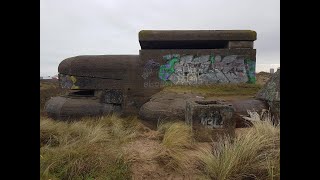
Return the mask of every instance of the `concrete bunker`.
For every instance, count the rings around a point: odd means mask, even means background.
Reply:
[[[255,83],[255,71],[256,51],[253,47],[253,43],[256,39],[256,32],[249,30],[170,30],[166,31],[148,30],[143,30],[139,32],[139,41],[141,48],[138,55],[86,55],[67,58],[60,63],[58,69],[60,86],[70,91],[67,95],[53,98],[48,101],[45,109],[49,116],[58,119],[66,119],[74,117],[80,117],[88,115],[97,116],[103,115],[112,112],[116,112],[124,114],[138,114],[141,107],[150,100],[151,96],[161,91],[164,85],[200,85],[222,83]],[[200,107],[203,102],[199,102]]]

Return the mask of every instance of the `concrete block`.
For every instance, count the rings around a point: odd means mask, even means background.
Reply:
[[[202,100],[198,101],[187,101],[186,105],[185,120],[187,124],[191,125],[196,139],[202,141],[212,141],[210,140],[216,141],[220,137],[226,135],[230,136],[234,136],[236,123],[235,119],[233,118],[234,110],[233,106],[231,104],[227,104],[219,101],[211,101]]]

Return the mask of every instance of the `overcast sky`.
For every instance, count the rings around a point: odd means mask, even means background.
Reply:
[[[138,40],[138,32],[143,29],[154,30],[209,30],[242,29],[255,30],[257,33],[257,39],[254,44],[257,51],[257,71],[268,71],[271,67],[276,68],[280,66],[280,0],[40,0],[40,75],[52,75],[57,74],[59,63],[64,59],[72,56],[83,55],[124,54],[138,54],[140,47]]]

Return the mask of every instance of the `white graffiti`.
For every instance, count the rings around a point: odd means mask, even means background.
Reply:
[[[223,128],[223,120],[221,114],[217,111],[213,112],[208,113],[210,114],[205,114],[203,113],[200,115],[201,121],[200,121],[202,125],[203,125],[210,128]]]
[[[247,82],[248,78],[246,74],[246,67],[244,61],[244,57],[239,57],[236,55],[232,55],[226,56],[222,58],[218,55],[214,57],[214,62],[211,61],[212,56],[208,55],[198,56],[200,57],[195,57],[192,55],[186,55],[179,58],[179,62],[175,63],[174,68],[174,73],[172,73],[168,79],[175,84],[182,85],[206,84],[223,83],[230,83],[237,82],[235,83],[243,82]]]

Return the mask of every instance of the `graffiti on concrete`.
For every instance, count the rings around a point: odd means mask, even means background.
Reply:
[[[179,61],[178,56],[180,55],[173,55],[172,57],[169,55],[171,57],[167,58],[166,57],[168,56],[164,56],[164,58],[166,58],[167,62],[166,64],[160,66],[159,74],[159,78],[165,81],[169,80],[168,78],[175,72],[175,68],[174,68],[176,63]]]
[[[255,61],[246,59],[242,56],[234,55],[230,55],[222,57],[219,55],[203,55],[199,56],[193,55],[185,55],[181,56],[178,54],[171,54],[163,56],[163,58],[166,62],[166,63],[160,66],[159,73],[159,78],[164,81],[169,81],[177,85],[190,85],[203,84],[226,83],[244,83],[246,82],[251,83],[255,83]]]
[[[249,83],[254,83],[256,82],[255,69],[255,61],[249,60],[251,59],[247,59],[243,62],[245,62],[247,71],[245,72],[247,72],[248,80]]]
[[[60,78],[62,88],[75,89],[79,89],[79,86],[75,85],[77,81],[76,77],[71,75],[67,75],[61,74],[59,76],[59,80]]]
[[[104,102],[110,104],[121,104],[123,101],[123,94],[121,90],[111,89],[109,90],[105,90],[104,98]]]
[[[221,114],[217,111],[213,111],[215,112],[210,112],[207,114],[206,114],[203,112],[201,113],[199,117],[201,118],[201,124],[207,127],[212,128],[223,128],[223,122]]]
[[[147,78],[153,73],[154,69],[160,66],[161,65],[153,60],[150,60],[145,64],[144,69],[142,74],[142,78],[145,79]]]

